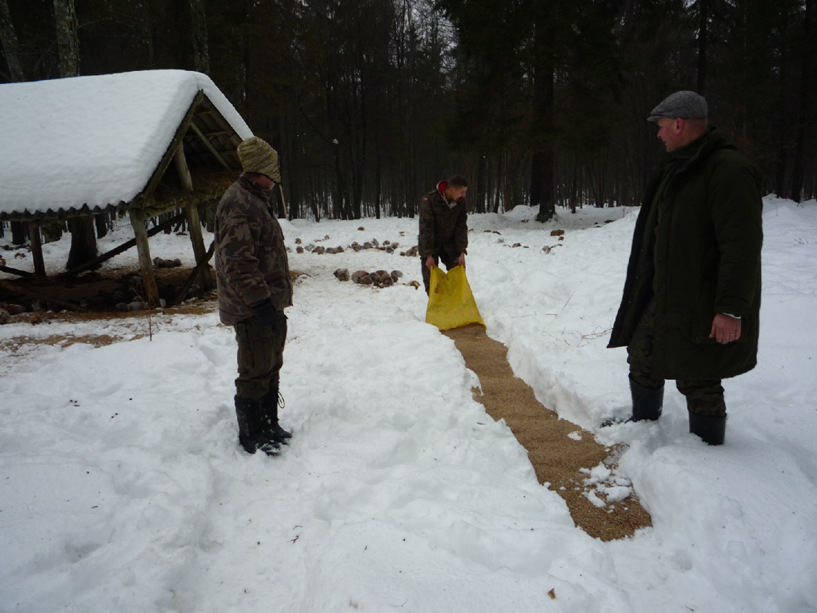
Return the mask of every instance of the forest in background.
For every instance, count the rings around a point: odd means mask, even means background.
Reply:
[[[258,135],[268,140],[281,154],[283,183],[291,217],[414,216],[421,196],[453,172],[464,174],[470,180],[469,201],[474,212],[500,211],[523,203],[539,208],[539,220],[546,221],[561,207],[639,205],[647,176],[662,150],[654,126],[645,121],[650,109],[673,90],[694,89],[708,97],[711,121],[757,163],[766,191],[799,201],[817,196],[817,33],[814,0],[232,0],[0,0],[0,83],[162,68],[197,70],[210,76]]]

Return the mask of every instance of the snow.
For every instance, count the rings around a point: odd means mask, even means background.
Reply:
[[[92,210],[130,201],[142,191],[171,142],[175,132],[198,92],[202,91],[243,139],[253,134],[235,109],[207,76],[200,73],[177,70],[154,70],[0,85],[0,192],[0,213],[79,209],[86,205]]]
[[[817,612],[817,404],[815,300],[817,296],[817,202],[800,205],[770,196],[765,199],[764,287],[759,366],[748,374],[725,382],[730,415],[725,446],[709,447],[688,433],[684,398],[668,384],[663,418],[656,423],[597,428],[602,418],[628,413],[626,352],[605,348],[620,294],[637,209],[583,209],[541,226],[530,208],[518,207],[503,215],[472,215],[467,274],[490,335],[506,344],[514,371],[534,388],[540,401],[610,444],[628,444],[613,481],[604,466],[586,468],[586,495],[598,503],[626,496],[632,486],[654,523],[627,540],[603,543],[575,528],[563,499],[538,483],[524,451],[503,422],[495,423],[470,394],[479,382],[449,339],[424,322],[426,294],[403,283],[420,279],[418,259],[398,255],[416,242],[416,219],[282,222],[293,268],[304,273],[296,283],[282,378],[282,422],[295,436],[279,458],[249,456],[239,449],[232,403],[235,355],[233,332],[218,323],[214,305],[203,315],[162,314],[106,320],[0,325],[0,611],[278,611],[308,613],[359,611],[750,612]],[[402,284],[380,290],[339,282],[331,273],[339,268],[403,270]],[[161,234],[152,239],[152,254],[193,264],[187,238]],[[46,262],[55,270],[64,261],[70,238],[44,245]],[[371,239],[400,243],[395,253],[345,248]],[[344,246],[343,254],[294,253],[297,237],[305,245]],[[99,248],[129,237],[125,222]],[[134,263],[134,252],[115,257],[106,267]],[[118,341],[96,347],[90,341],[105,334]],[[564,228],[564,241],[549,233]],[[31,266],[29,255],[14,266]]]

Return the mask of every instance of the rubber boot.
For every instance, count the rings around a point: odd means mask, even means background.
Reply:
[[[236,396],[234,400],[237,420],[239,429],[239,441],[241,445],[248,453],[253,454],[259,449],[268,455],[276,455],[280,450],[280,444],[264,434],[261,429],[261,399],[244,399]]]
[[[631,377],[629,377],[630,387],[633,405],[632,410],[632,415],[629,421],[658,420],[662,414],[664,387],[663,381],[659,387],[655,388],[645,387],[637,382]]]
[[[629,380],[632,402],[632,413],[630,417],[626,418],[614,417],[606,419],[601,423],[601,427],[607,427],[620,424],[625,423],[649,420],[654,421],[660,418],[662,412],[664,389],[663,383],[657,388],[651,388],[643,386],[638,383],[630,376]]]
[[[706,443],[710,445],[723,445],[725,438],[725,434],[726,416],[700,415],[689,410],[689,432],[698,436]]]
[[[280,395],[278,386],[270,386],[267,392],[261,399],[261,404],[262,408],[261,415],[261,431],[266,437],[275,442],[284,444],[288,444],[293,435],[284,429],[279,425],[278,414],[278,408],[284,406],[284,401],[282,396]]]

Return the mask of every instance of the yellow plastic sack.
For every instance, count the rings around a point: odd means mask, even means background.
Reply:
[[[479,312],[466,276],[464,266],[455,266],[446,273],[436,266],[431,269],[430,278],[429,298],[426,315],[426,322],[444,330],[461,327],[470,324],[475,324],[485,325]]]

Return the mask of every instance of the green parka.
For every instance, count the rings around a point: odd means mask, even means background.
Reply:
[[[443,261],[447,262],[457,258],[462,253],[466,253],[468,244],[467,207],[465,200],[450,206],[443,194],[447,182],[440,182],[435,190],[425,195],[420,205],[419,212],[419,225],[418,248],[419,254],[423,259],[430,255],[435,256],[442,256]]]
[[[622,300],[612,332],[609,347],[627,346],[650,299],[655,298],[657,318],[653,351],[653,377],[668,379],[723,379],[747,372],[757,364],[761,286],[762,208],[759,177],[750,162],[723,138],[717,129],[711,127],[707,134],[670,155],[652,177],[636,224]],[[713,319],[718,312],[741,317],[741,338],[724,346],[709,338]]]

